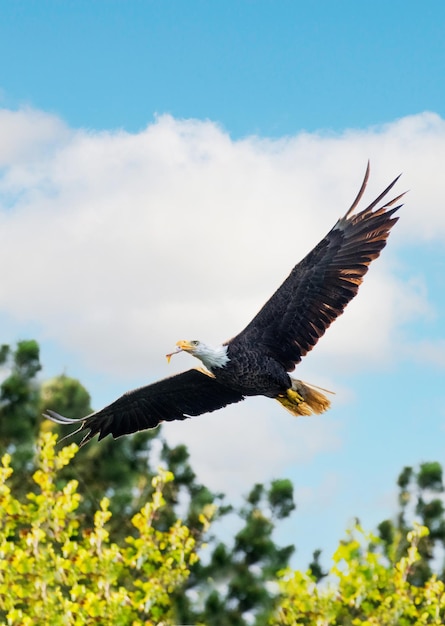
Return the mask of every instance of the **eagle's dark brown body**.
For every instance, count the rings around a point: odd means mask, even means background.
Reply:
[[[217,381],[239,392],[244,396],[262,395],[273,398],[287,390],[291,385],[291,379],[283,366],[272,356],[265,354],[259,349],[248,349],[243,337],[239,340],[233,340],[228,343],[228,352],[229,362],[224,367],[211,369]]]

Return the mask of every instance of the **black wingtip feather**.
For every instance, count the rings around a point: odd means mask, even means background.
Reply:
[[[352,204],[342,219],[343,220],[348,219],[357,207],[364,194],[370,175],[370,162],[368,161],[363,182],[357,195]],[[398,181],[402,175],[401,172],[373,201],[373,202],[366,207],[361,213],[369,212],[385,197]],[[380,210],[385,209],[399,200],[404,196],[406,192],[402,193],[382,206]]]
[[[354,210],[358,205],[365,192],[367,184],[369,179],[370,173],[370,161],[368,160],[364,178],[361,186],[352,204],[346,213],[344,218],[347,218]]]

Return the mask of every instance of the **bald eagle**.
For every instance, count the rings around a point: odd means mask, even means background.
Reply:
[[[397,181],[399,176],[367,207],[359,212],[355,211],[364,193],[369,177],[369,162],[363,182],[351,207],[312,251],[292,269],[291,273],[244,330],[230,340],[214,348],[198,340],[177,342],[175,352],[166,355],[169,360],[173,354],[184,351],[199,359],[206,369],[192,369],[126,393],[106,407],[83,418],[70,419],[48,409],[44,416],[57,423],[81,425],[76,431],[84,434],[81,446],[98,434],[99,441],[110,433],[114,438],[146,429],[154,428],[164,421],[181,420],[217,410],[251,396],[260,395],[275,399],[294,415],[320,414],[329,408],[330,402],[322,389],[293,378],[289,374],[310,350],[356,294],[371,262],[378,257],[385,245],[390,231],[398,219],[394,214],[402,205],[396,205],[403,194],[385,203],[380,204]]]

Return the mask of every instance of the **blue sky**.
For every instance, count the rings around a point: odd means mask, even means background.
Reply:
[[[329,554],[355,514],[370,528],[395,511],[395,480],[402,467],[433,459],[444,462],[445,416],[444,256],[443,165],[445,158],[445,4],[434,0],[421,8],[414,2],[172,2],[40,2],[4,2],[0,10],[0,133],[0,262],[5,271],[0,292],[2,343],[32,335],[41,343],[46,376],[64,371],[83,380],[97,409],[127,389],[193,365],[184,354],[168,367],[163,356],[182,337],[221,342],[242,329],[297,262],[326,233],[356,195],[368,158],[372,164],[368,200],[403,170],[397,191],[410,190],[400,220],[381,258],[373,266],[358,297],[298,369],[297,376],[336,391],[332,410],[322,417],[295,421],[274,402],[261,399],[163,429],[170,442],[186,442],[201,480],[235,498],[255,482],[288,475],[295,481],[298,511],[282,530],[282,540],[296,542],[299,564],[304,565],[319,545]]]
[[[25,103],[62,115],[69,124],[97,129],[123,128],[130,131],[140,130],[158,113],[218,121],[234,137],[255,133],[272,137],[308,130],[366,127],[427,109],[440,113],[444,106],[441,76],[444,54],[443,27],[445,10],[441,2],[431,1],[420,8],[416,2],[367,3],[318,1],[305,3],[292,1],[268,2],[198,2],[107,1],[87,0],[57,2],[20,0],[2,5],[0,28],[0,52],[3,60],[2,83],[4,103],[16,106]]]

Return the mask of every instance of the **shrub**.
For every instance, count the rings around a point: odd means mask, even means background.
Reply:
[[[409,573],[420,557],[418,549],[419,541],[429,533],[426,527],[416,525],[407,535],[408,548],[407,555],[395,561],[385,556],[383,542],[372,534],[367,534],[357,525],[340,544],[333,557],[333,564],[326,581],[318,586],[309,573],[288,572],[283,575],[280,584],[282,596],[279,609],[272,623],[281,626],[382,626],[434,625],[441,626],[445,623],[445,595],[443,582],[432,576],[421,587],[409,583]]]
[[[58,471],[74,457],[78,449],[75,443],[55,451],[56,435],[44,432],[39,441],[38,468],[33,475],[35,491],[28,493],[23,502],[16,498],[8,485],[12,472],[10,455],[4,455],[0,472],[0,621],[11,626],[43,625],[64,626],[91,624],[117,625],[142,624],[159,626],[172,623],[170,596],[188,577],[190,566],[197,560],[195,541],[186,527],[178,520],[166,531],[158,531],[153,524],[164,503],[162,489],[174,477],[170,472],[162,471],[153,480],[153,496],[131,520],[136,533],[125,538],[121,545],[111,542],[107,528],[111,515],[108,498],[103,498],[95,514],[93,527],[85,528],[76,513],[81,497],[77,491],[77,480],[72,480],[59,486]]]

